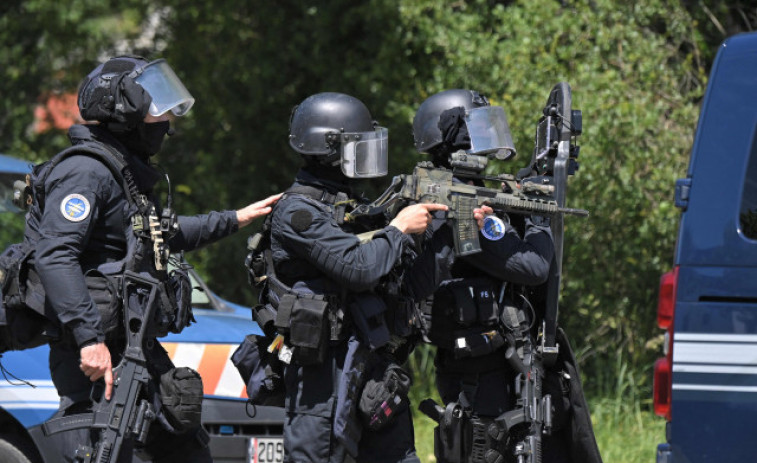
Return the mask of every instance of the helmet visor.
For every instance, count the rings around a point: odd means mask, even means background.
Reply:
[[[506,160],[515,156],[516,152],[504,110],[501,106],[486,106],[472,109],[466,112],[465,120],[470,138],[471,148],[467,152],[471,154],[488,154],[497,159]]]
[[[170,110],[177,116],[183,116],[190,110],[195,100],[165,60],[160,59],[150,63],[136,71],[137,75],[135,81],[145,89],[151,96],[152,102],[148,111],[152,116],[159,116]]]
[[[379,126],[373,132],[341,133],[341,168],[344,175],[349,178],[367,178],[385,176],[388,171],[388,129]]]

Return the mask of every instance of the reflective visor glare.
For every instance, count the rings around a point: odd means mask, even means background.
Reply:
[[[387,174],[388,170],[388,129],[380,127],[374,132],[367,132],[342,135],[342,170],[346,177],[355,178],[380,177]]]
[[[188,112],[194,103],[195,100],[169,65],[163,60],[157,60],[145,66],[135,80],[139,84],[150,94],[152,101],[150,106],[149,113],[154,116],[159,116],[170,110],[177,116],[182,116]]]
[[[508,159],[515,155],[515,150],[505,113],[503,108],[499,106],[489,106],[472,109],[466,115],[466,123],[471,141],[471,146],[470,153],[481,154],[494,153],[496,158],[503,160]]]

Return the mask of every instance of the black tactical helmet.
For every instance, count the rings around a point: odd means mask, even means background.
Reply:
[[[83,119],[108,123],[110,128],[120,131],[129,131],[139,125],[148,113],[156,117],[170,111],[176,116],[183,116],[190,110],[195,100],[165,60],[161,59],[150,62],[139,56],[117,56],[96,67],[83,81],[78,96],[78,105]]]
[[[80,86],[78,97],[78,105],[83,120],[122,124],[124,130],[130,130],[143,120],[147,113],[152,100],[149,94],[128,75],[135,69],[146,66],[149,62],[140,56],[117,56],[98,66],[85,78]]]
[[[459,89],[451,89],[432,95],[423,102],[416,113],[413,122],[413,133],[416,150],[427,153],[443,141],[443,137],[438,125],[442,113],[452,108],[461,107],[465,110],[490,105],[486,97],[473,90]]]
[[[454,89],[438,93],[426,99],[418,109],[413,122],[413,132],[416,148],[419,152],[433,154],[434,163],[449,168],[448,157],[459,150],[472,155],[485,155],[490,159],[506,160],[515,156],[515,150],[504,110],[501,106],[492,106],[484,95],[472,90]]]
[[[289,145],[300,154],[316,156],[326,156],[334,153],[339,141],[339,134],[343,132],[366,132],[373,131],[376,125],[367,107],[358,99],[342,93],[327,92],[315,94],[309,97],[293,109],[290,121]]]

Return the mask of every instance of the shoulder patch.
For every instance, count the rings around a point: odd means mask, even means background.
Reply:
[[[313,217],[311,211],[301,209],[294,212],[291,217],[290,222],[293,229],[298,232],[301,232],[307,229],[313,221]]]
[[[485,238],[489,240],[494,241],[501,239],[505,234],[506,230],[506,226],[503,220],[496,216],[492,215],[488,215],[484,218],[483,227],[481,231]]]
[[[89,201],[82,195],[78,194],[70,194],[61,201],[60,210],[63,216],[68,220],[74,222],[79,222],[87,218],[91,209]]]

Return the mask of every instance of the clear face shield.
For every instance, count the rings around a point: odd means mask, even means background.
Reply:
[[[150,115],[157,117],[171,110],[175,116],[184,116],[193,105],[195,100],[165,60],[160,59],[150,63],[134,72],[135,82],[142,86],[152,98],[152,102],[148,111]]]
[[[377,127],[373,132],[341,133],[341,169],[344,175],[349,178],[365,178],[380,177],[386,175],[388,171],[388,129],[383,127]]]
[[[465,120],[470,138],[471,148],[465,151],[470,154],[486,155],[501,160],[507,160],[515,156],[516,152],[504,110],[501,106],[486,106],[472,109],[466,112]]]

